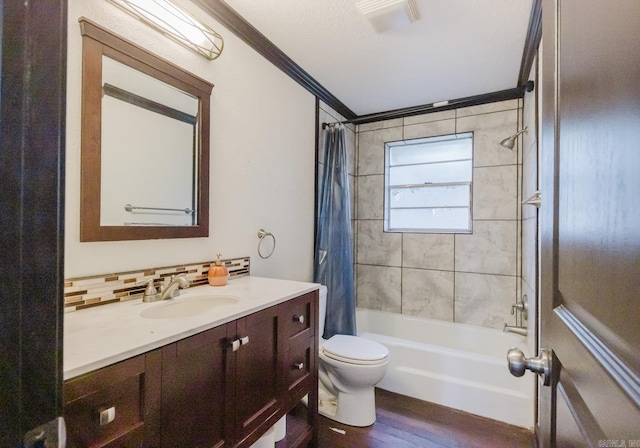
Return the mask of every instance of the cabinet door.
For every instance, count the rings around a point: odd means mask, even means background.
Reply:
[[[169,345],[162,348],[162,423],[161,442],[163,447],[170,448],[180,447],[199,448],[221,447],[225,445],[230,428],[227,420],[225,388],[226,381],[225,368],[225,345],[227,341],[227,326],[223,325]]]
[[[277,307],[272,307],[238,320],[236,329],[237,337],[246,341],[235,353],[235,442],[244,442],[248,436],[262,425],[280,409],[278,373],[278,351],[277,328],[278,322]]]

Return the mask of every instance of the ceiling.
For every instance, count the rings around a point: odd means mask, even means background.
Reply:
[[[376,33],[356,6],[356,0],[226,0],[226,3],[346,106],[359,116],[496,92],[517,87],[533,0],[415,0],[422,18],[402,28]]]

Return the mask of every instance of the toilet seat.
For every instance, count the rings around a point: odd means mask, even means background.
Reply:
[[[375,365],[385,363],[389,355],[387,347],[375,341],[355,336],[345,335],[334,335],[322,345],[321,350],[322,354],[329,358],[345,363],[359,365]]]

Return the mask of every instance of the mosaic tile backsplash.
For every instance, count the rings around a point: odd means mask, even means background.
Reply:
[[[204,262],[134,271],[69,279],[65,280],[64,289],[65,313],[91,307],[122,301],[141,299],[149,280],[153,279],[156,287],[160,286],[166,277],[174,275],[185,274],[191,286],[207,284],[209,267],[215,263],[214,261]],[[250,257],[227,259],[222,261],[228,270],[231,279],[250,274]]]

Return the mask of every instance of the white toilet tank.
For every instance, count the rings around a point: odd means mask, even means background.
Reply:
[[[319,291],[319,322],[318,330],[319,336],[319,342],[321,346],[323,339],[324,328],[326,316],[327,292],[327,288],[325,285],[321,285]]]

